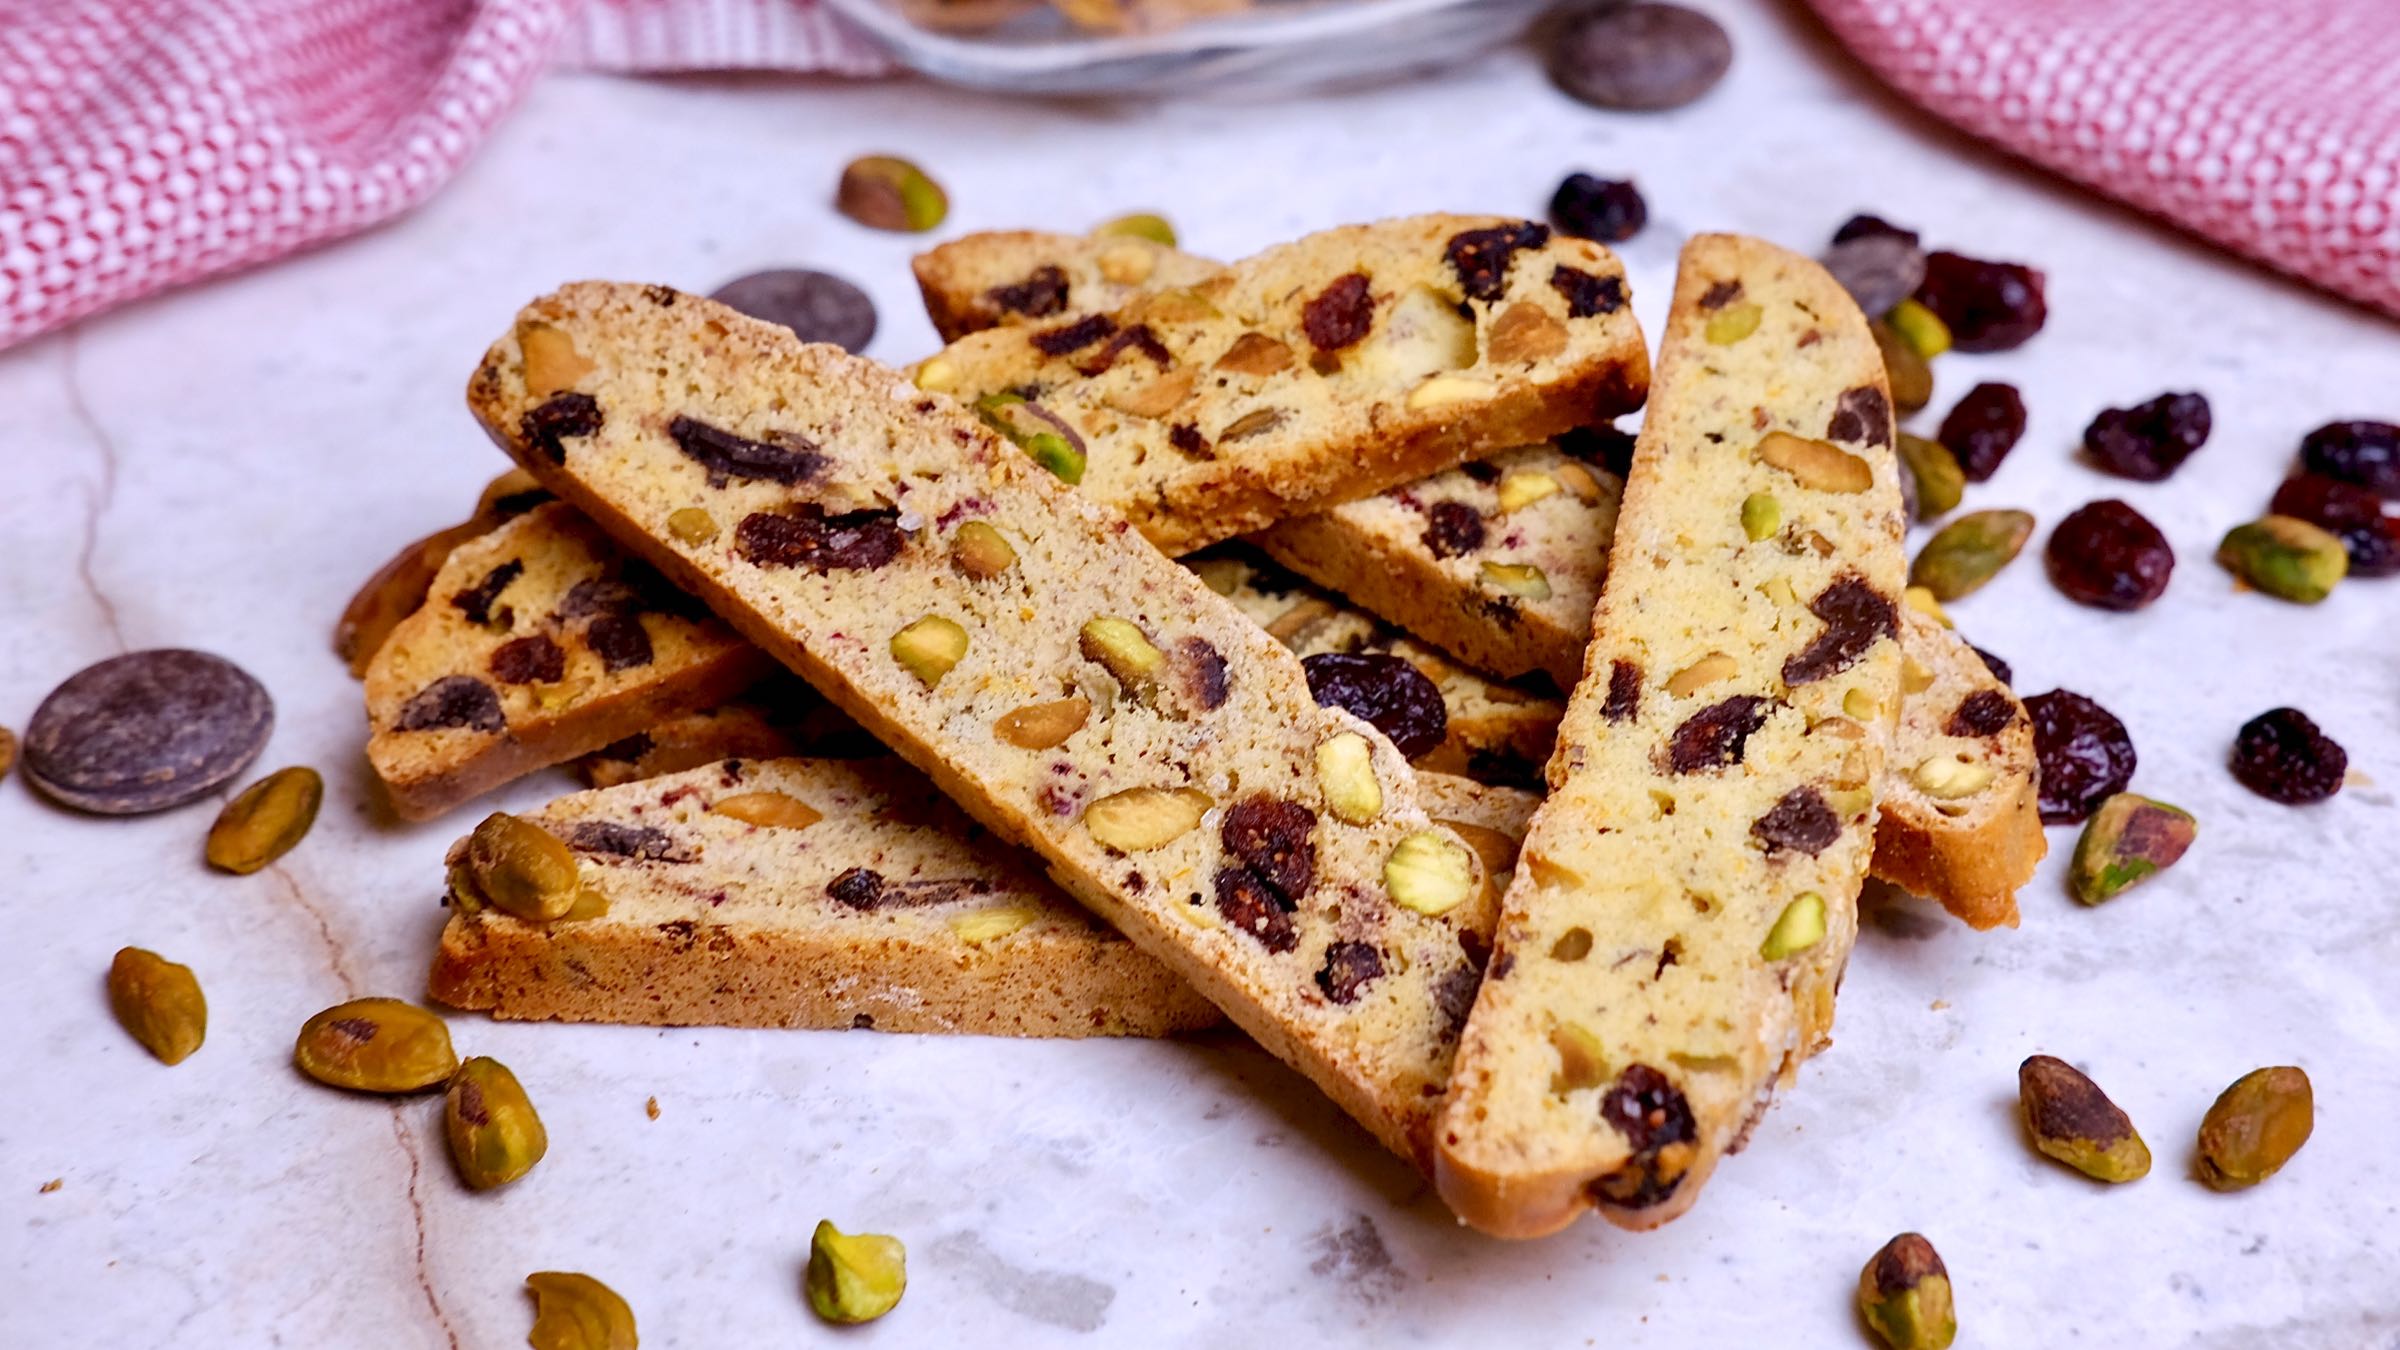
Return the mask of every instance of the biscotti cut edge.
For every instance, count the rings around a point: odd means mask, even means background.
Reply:
[[[1504,907],[1492,965],[1457,1055],[1437,1147],[1436,1188],[1464,1221],[1496,1236],[1533,1237],[1560,1230],[1588,1207],[1624,1228],[1652,1228],[1688,1210],[1721,1157],[1742,1144],[1774,1092],[1825,1041],[1868,861],[1883,755],[1895,731],[1901,663],[1896,634],[1904,561],[1890,399],[1879,354],[1854,303],[1816,264],[1758,240],[1701,235],[1687,244],[1590,653],[1549,771],[1553,790],[1535,819]],[[1783,497],[1784,534],[1754,541],[1740,521],[1744,501],[1763,490]]]

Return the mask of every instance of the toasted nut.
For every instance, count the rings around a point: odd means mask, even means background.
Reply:
[[[1294,356],[1286,344],[1260,333],[1245,331],[1215,363],[1216,369],[1261,377],[1270,376],[1290,367]]]
[[[970,521],[959,526],[952,539],[951,560],[955,569],[969,578],[983,580],[1000,575],[1016,563],[1017,555],[1013,547],[998,529],[983,521]]]
[[[1886,316],[1885,320],[1916,354],[1929,361],[1948,351],[1952,345],[1952,335],[1945,322],[1934,311],[1912,298],[1901,300]]]
[[[1024,447],[1028,457],[1062,481],[1071,485],[1079,484],[1086,470],[1086,455],[1062,436],[1051,433],[1039,433],[1028,439]]]
[[[843,170],[837,190],[836,207],[842,214],[869,228],[897,232],[921,232],[937,227],[947,215],[948,203],[945,191],[912,162],[892,156],[867,156],[854,160]]]
[[[1516,301],[1501,312],[1494,321],[1489,335],[1488,352],[1490,360],[1496,363],[1531,363],[1555,357],[1567,348],[1568,334],[1565,324],[1532,301]]]
[[[949,392],[957,387],[958,372],[954,364],[946,359],[937,357],[928,360],[918,367],[914,376],[914,384],[920,389],[932,392]]]
[[[1866,461],[1824,441],[1803,438],[1780,431],[1769,432],[1755,448],[1756,458],[1791,475],[1804,486],[1833,493],[1852,494],[1866,491],[1873,485],[1873,471]]]
[[[1134,623],[1121,618],[1103,617],[1087,621],[1080,630],[1079,647],[1083,656],[1100,664],[1130,693],[1139,695],[1153,688],[1166,663],[1165,656]]]
[[[2217,561],[2255,589],[2294,602],[2312,604],[2323,600],[2348,571],[2348,555],[2340,537],[2316,525],[2292,517],[2270,515],[2231,530],[2223,539],[2216,554]]]
[[[1901,678],[1902,691],[1904,695],[1917,694],[1931,687],[1935,678],[1932,671],[1921,663],[1911,654],[1903,651]]]
[[[1892,1238],[1863,1268],[1858,1289],[1858,1304],[1863,1319],[1890,1350],[1947,1350],[1954,1342],[1957,1330],[1952,1290],[1945,1266],[1931,1244],[1919,1234],[1907,1231]]]
[[[819,1316],[830,1322],[849,1324],[869,1322],[889,1312],[901,1300],[906,1284],[904,1246],[897,1238],[882,1234],[843,1234],[827,1219],[814,1230],[805,1282],[808,1301]]]
[[[310,1077],[332,1086],[385,1094],[414,1092],[444,1083],[459,1066],[445,1022],[434,1013],[412,1004],[389,998],[363,998],[345,1002],[316,1014],[305,1023],[295,1043],[295,1065]]]
[[[1933,392],[1933,373],[1927,359],[1921,355],[1893,328],[1882,319],[1870,320],[1870,329],[1882,357],[1895,408],[1902,413],[1919,411],[1929,403]]]
[[[1223,317],[1221,311],[1197,288],[1174,288],[1154,293],[1144,304],[1144,313],[1152,320],[1170,323],[1192,323]]]
[[[1177,234],[1171,223],[1162,216],[1152,213],[1134,213],[1117,217],[1098,226],[1091,232],[1097,236],[1126,236],[1147,240],[1162,247],[1173,248],[1178,244]]]
[[[1911,782],[1920,791],[1937,800],[1958,800],[1973,796],[1988,787],[1997,773],[1990,764],[1972,761],[1957,753],[1929,755],[1912,770]]]
[[[1945,628],[1955,628],[1955,624],[1949,617],[1932,591],[1922,586],[1909,586],[1904,589],[1903,601],[1908,607],[1933,619]]]
[[[1317,745],[1314,763],[1327,808],[1338,818],[1353,824],[1368,824],[1380,815],[1383,802],[1382,791],[1374,769],[1372,747],[1365,737],[1355,732],[1339,732]]]
[[[312,767],[290,766],[258,780],[228,802],[212,826],[205,843],[205,861],[221,870],[244,875],[256,872],[289,851],[305,837],[317,815],[323,796],[322,779]]]
[[[1902,432],[1897,435],[1897,450],[1900,458],[1914,477],[1917,487],[1917,519],[1932,520],[1956,508],[1962,499],[1965,482],[1963,471],[1952,452],[1938,441]]]
[[[718,523],[706,509],[695,506],[678,508],[667,517],[667,529],[673,538],[688,545],[699,545],[714,539],[720,531]]]
[[[2012,510],[1986,510],[1967,514],[1948,524],[1928,541],[1912,564],[1909,579],[1912,586],[1924,588],[1938,601],[1957,600],[1981,588],[2016,558],[2033,530],[2034,518],[2027,512]]]
[[[1185,367],[1161,375],[1133,391],[1109,393],[1103,400],[1109,407],[1133,416],[1154,419],[1164,418],[1192,396],[1200,373],[1193,367]]]
[[[1220,433],[1219,440],[1225,444],[1267,433],[1282,425],[1287,418],[1286,412],[1278,408],[1260,408],[1245,414],[1226,426]]]
[[[1078,484],[1086,471],[1087,458],[1081,438],[1069,423],[1015,392],[998,392],[978,398],[973,405],[979,419],[1024,451],[1026,455],[1064,482]]]
[[[807,828],[823,819],[822,813],[799,799],[781,791],[754,791],[720,799],[710,806],[709,812],[762,828],[799,829]]]
[[[2227,1191],[2246,1188],[2273,1176],[2305,1144],[2313,1130],[2313,1088],[2306,1073],[2295,1066],[2259,1068],[2243,1076],[2225,1090],[2207,1112],[2198,1135],[2200,1178],[2213,1189]]]
[[[1548,1041],[1559,1056],[1560,1066],[1551,1079],[1550,1092],[1563,1097],[1572,1091],[1600,1086],[1609,1079],[1605,1049],[1599,1037],[1579,1022],[1566,1022],[1552,1028]]]
[[[1803,893],[1786,906],[1760,945],[1761,958],[1771,961],[1781,960],[1813,947],[1823,939],[1827,930],[1827,909],[1823,896],[1813,891]]]
[[[1302,637],[1317,625],[1340,614],[1330,601],[1311,597],[1293,605],[1266,625],[1267,634],[1288,647],[1298,651]]]
[[[889,645],[892,656],[927,688],[933,688],[964,657],[969,648],[969,635],[960,624],[944,616],[927,615],[908,624],[891,638]]]
[[[1593,937],[1588,928],[1578,926],[1567,929],[1553,944],[1549,954],[1552,959],[1565,962],[1581,961],[1588,956],[1593,946]]]
[[[1787,577],[1777,576],[1758,584],[1757,590],[1775,604],[1786,606],[1798,605],[1799,601],[1794,588]]]
[[[1091,802],[1086,808],[1082,820],[1094,840],[1121,853],[1143,852],[1162,847],[1192,830],[1214,803],[1209,796],[1193,788],[1171,789],[1143,787],[1121,791]]]
[[[602,1283],[582,1273],[540,1272],[527,1276],[526,1284],[536,1300],[536,1319],[527,1341],[536,1350],[638,1350],[638,1336],[634,1316],[625,1301]]]
[[[1125,243],[1101,250],[1096,260],[1097,267],[1105,279],[1117,285],[1137,286],[1146,281],[1155,270],[1157,259],[1155,251],[1138,243]]]
[[[585,890],[575,855],[562,839],[525,820],[503,813],[492,813],[479,824],[469,838],[464,854],[464,867],[478,899],[524,921],[547,922],[567,917]]]
[[[1426,286],[1416,284],[1397,293],[1367,341],[1349,355],[1351,371],[1389,389],[1435,383],[1443,372],[1463,370],[1475,365],[1479,356],[1475,321],[1459,312],[1455,300]],[[1441,402],[1483,395],[1454,390],[1427,396]],[[1323,359],[1332,353],[1320,353],[1315,366],[1322,373],[1334,373]]]
[[[163,1063],[176,1065],[200,1047],[206,1035],[207,1008],[202,991],[190,967],[168,961],[152,951],[128,946],[117,951],[106,979],[113,1014],[128,1033]]]
[[[1421,914],[1438,915],[1446,912],[1474,894],[1476,860],[1467,848],[1445,830],[1428,830],[1408,835],[1395,847],[1384,868],[1383,883],[1394,902]]]
[[[523,376],[529,395],[536,400],[544,400],[561,391],[574,389],[581,380],[596,369],[593,363],[582,356],[569,336],[553,325],[526,321],[518,326],[517,336],[523,360]]]
[[[1811,735],[1824,735],[1840,739],[1854,741],[1863,740],[1867,734],[1864,725],[1848,716],[1831,716],[1812,723],[1807,733]],[[1850,704],[1852,695],[1864,695],[1864,690],[1852,690],[1845,698],[1845,709]],[[1863,704],[1870,709],[1875,706],[1871,697],[1866,697]]]
[[[1065,699],[1027,705],[1004,715],[995,722],[995,734],[1002,742],[1027,750],[1050,749],[1062,743],[1087,722],[1091,706],[1088,700],[1080,696],[1071,696]]]
[[[1435,374],[1411,391],[1406,400],[1406,407],[1411,410],[1421,410],[1487,399],[1496,392],[1495,387],[1487,381],[1451,374]]]
[[[1775,535],[1781,528],[1782,516],[1780,504],[1773,495],[1766,493],[1754,493],[1745,498],[1740,508],[1740,518],[1746,537],[1753,542],[1765,540]]]
[[[502,1063],[486,1057],[471,1057],[462,1063],[451,1078],[444,1098],[444,1132],[453,1161],[463,1182],[473,1190],[493,1189],[523,1177],[546,1154],[547,1133],[518,1079]]]
[[[2103,801],[2088,820],[2078,840],[2070,867],[2069,886],[2074,898],[2085,905],[2097,905],[2119,895],[2179,860],[2196,837],[2196,820],[2191,814],[2171,805],[2131,793],[2118,793]]]
[[[1480,579],[1483,583],[1510,594],[1534,600],[1550,599],[1552,590],[1546,576],[1538,566],[1527,564],[1508,564],[1485,562],[1479,566]]]
[[[1578,464],[1568,463],[1559,465],[1552,471],[1556,480],[1566,491],[1580,502],[1588,505],[1600,500],[1602,491],[1599,481],[1589,470]]]
[[[954,933],[963,941],[972,946],[979,946],[1008,936],[1028,926],[1040,916],[1040,911],[1031,903],[1012,903],[972,911],[951,917],[949,923]]]
[[[1482,865],[1488,883],[1497,888],[1513,870],[1521,842],[1518,838],[1491,827],[1453,820],[1437,819],[1434,823],[1451,830],[1474,851]]]
[[[2129,1119],[2090,1078],[2056,1057],[2036,1054],[2020,1065],[2020,1103],[2026,1126],[2038,1150],[2102,1182],[2119,1183],[2137,1180],[2150,1171],[2151,1155]]]
[[[1876,720],[1881,710],[1881,706],[1874,696],[1862,688],[1855,688],[1844,694],[1843,707],[1848,716],[1862,723]]]
[[[1499,512],[1508,513],[1557,493],[1560,489],[1559,481],[1548,473],[1531,470],[1521,470],[1505,474],[1498,485],[1497,497]]]
[[[1755,332],[1763,316],[1762,307],[1754,302],[1743,302],[1724,306],[1711,314],[1705,325],[1704,337],[1711,345],[1730,345],[1740,342]]]
[[[1731,655],[1721,652],[1713,652],[1671,676],[1665,684],[1666,691],[1677,697],[1686,697],[1709,684],[1733,677],[1737,670],[1737,662]]]

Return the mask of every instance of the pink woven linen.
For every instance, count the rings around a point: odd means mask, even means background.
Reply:
[[[1925,109],[2026,159],[2348,299],[2400,316],[2400,0],[1810,0],[1832,31],[1876,73]]]

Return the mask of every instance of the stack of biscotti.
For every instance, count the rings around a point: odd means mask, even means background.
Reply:
[[[483,904],[465,870],[466,841],[453,848],[448,920],[429,986],[436,1001],[509,1019],[832,1028],[1034,1036],[1165,1035],[1218,1022],[1214,1006],[1041,878],[1026,859],[976,827],[903,763],[886,758],[840,761],[789,759],[733,760],[562,798],[525,817],[574,849],[597,912],[546,924],[515,918]],[[1422,780],[1428,810],[1479,852],[1496,885],[1504,887],[1535,798],[1431,774]]]
[[[1771,1092],[1826,1041],[1874,834],[1882,764],[1896,733],[1903,664],[1898,638],[1906,559],[1891,405],[1877,346],[1854,302],[1819,265],[1753,239],[1700,235],[1686,245],[1588,655],[1502,915],[1490,971],[1464,1033],[1441,1123],[1435,1179],[1445,1200],[1468,1224],[1507,1237],[1551,1233],[1591,1206],[1625,1227],[1654,1227],[1689,1208],[1721,1156],[1739,1147]]]
[[[652,288],[583,284],[534,303],[492,349],[469,387],[473,413],[521,466],[832,699],[986,827],[1040,855],[1062,887],[1168,966],[1400,1152],[1430,1162],[1433,1116],[1461,1019],[1480,980],[1488,867],[1477,850],[1431,814],[1412,770],[1372,725],[1314,702],[1298,659],[1199,580],[949,398],[917,390],[891,372],[694,298]],[[1469,247],[1457,263],[1473,278],[1497,276],[1497,259]]]
[[[1518,448],[1313,515],[1288,518],[1260,532],[1254,541],[1277,560],[1344,599],[1477,669],[1509,677],[1539,670],[1568,688],[1581,676],[1593,610],[1610,557],[1629,438],[1598,426],[1554,444]],[[2012,693],[1957,634],[1913,611],[1900,634],[1905,654],[1903,716],[1877,825],[1876,875],[1939,902],[1977,929],[2017,923],[2015,896],[2047,851],[2036,803],[2031,723]],[[1017,233],[963,237],[919,259],[918,276],[929,310],[959,323],[1024,323],[1024,316],[974,298],[1012,293],[1029,274],[1094,277],[1108,242],[1079,236]],[[1548,747],[1562,705],[1538,699],[1509,707],[1486,724],[1506,727],[1514,745]],[[1216,265],[1186,254],[1162,254],[1156,274],[1187,277]],[[1438,766],[1487,778],[1508,764],[1487,756]],[[1082,290],[1059,292],[1044,318],[1073,317]],[[1142,284],[1125,280],[1106,294],[1113,300]]]
[[[1033,327],[1007,341],[972,339],[922,365],[918,381],[978,393],[980,416],[1096,500],[1126,512],[1156,545],[1177,552],[1577,422],[1638,404],[1647,383],[1647,356],[1623,296],[1621,268],[1604,249],[1527,222],[1485,217],[1426,216],[1326,232],[1208,274],[1208,298],[1169,292],[1119,316],[1083,315],[1066,331]],[[482,588],[524,585],[498,569],[564,576],[618,565],[572,516],[536,513],[511,535],[488,534],[455,550],[433,593],[368,663],[374,762],[403,816],[433,815],[528,770],[593,751],[711,706],[760,672],[761,662],[706,622],[670,646],[706,669],[692,672],[660,650],[640,664],[605,658],[601,681],[582,677],[577,616],[496,597],[489,608],[474,603]],[[690,420],[670,433],[717,473],[773,458],[720,428]],[[522,335],[528,383],[549,393],[580,377],[579,358],[535,330]],[[549,665],[485,669],[502,651],[543,655],[548,639],[573,658],[563,678],[546,680]],[[614,631],[637,621],[621,607],[606,623]],[[536,439],[554,439],[564,427],[533,428]],[[1276,370],[1263,365],[1266,351],[1286,353]]]

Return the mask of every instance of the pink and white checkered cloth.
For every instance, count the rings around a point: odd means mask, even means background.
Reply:
[[[455,172],[546,64],[626,71],[750,68],[883,74],[887,59],[811,0],[0,0],[0,348],[142,295],[256,264],[378,224],[424,200]],[[1832,29],[1877,72],[1930,111],[2031,160],[2358,302],[2400,312],[2400,0],[1812,0]]]

